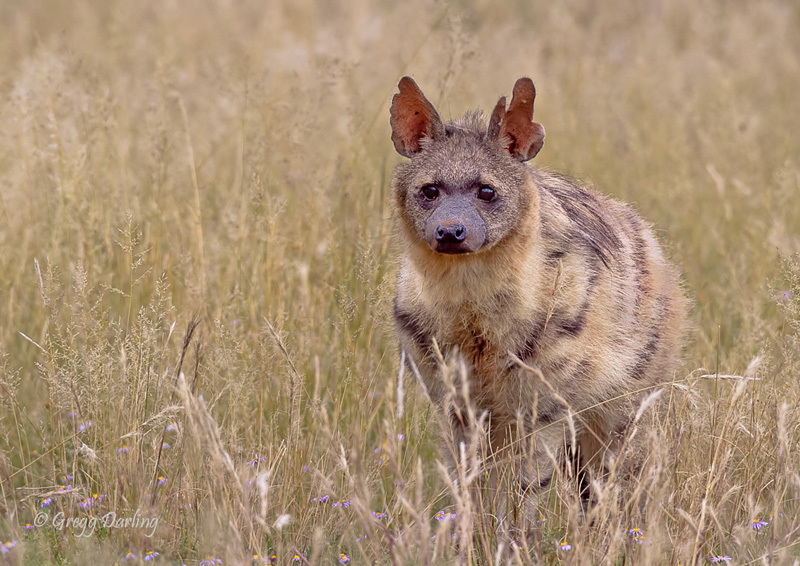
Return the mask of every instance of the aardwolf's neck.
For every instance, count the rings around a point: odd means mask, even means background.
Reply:
[[[503,327],[513,319],[525,318],[532,315],[538,309],[536,288],[542,284],[545,275],[541,271],[542,263],[538,243],[538,230],[531,230],[526,234],[516,234],[483,253],[470,257],[448,256],[435,253],[420,247],[413,248],[404,256],[398,290],[400,297],[415,304],[423,311],[431,314],[445,325],[456,320],[470,321],[483,327],[492,326]]]

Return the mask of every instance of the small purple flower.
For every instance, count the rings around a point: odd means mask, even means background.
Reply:
[[[397,434],[397,438],[400,442],[401,441],[405,440],[405,438],[404,434],[400,433]]]
[[[168,443],[164,442],[163,444],[162,442],[162,450],[171,448],[171,445]]]
[[[248,464],[251,468],[255,467],[258,463],[264,461],[264,457],[260,457],[256,454],[253,459],[248,462]]]
[[[17,541],[7,541],[0,545],[0,554],[5,554],[9,552],[13,548],[17,545]]]
[[[68,492],[72,490],[72,488],[71,484],[67,484],[69,485],[63,485],[58,489],[58,493],[64,493]]]
[[[300,555],[296,554],[295,553],[292,559],[292,562],[300,562],[301,560],[301,559]]]
[[[573,548],[572,547],[568,542],[564,541],[559,543],[559,549],[563,551],[569,551]]]
[[[27,531],[33,530],[36,528],[35,525],[34,525],[30,523],[26,523],[24,529]]]
[[[628,530],[628,534],[632,536],[634,541],[640,544],[650,543],[651,542],[644,534],[639,528],[632,528]]]
[[[450,513],[443,511],[445,510],[439,510],[434,517],[435,520],[440,521],[452,519],[456,519],[456,514],[454,513]]]
[[[123,453],[127,454],[129,451],[128,447],[125,445],[124,445],[121,447],[116,449],[116,452],[119,453]]]
[[[40,504],[40,507],[43,508],[48,507],[52,502],[52,498],[50,497],[43,499]]]
[[[170,424],[166,426],[166,431],[172,432],[176,430],[176,426],[174,424]]]
[[[710,557],[710,562],[715,563],[723,562],[727,562],[731,560],[731,556],[715,555],[717,556]]]
[[[301,471],[304,472],[308,472],[310,469],[310,467],[306,465],[307,466],[302,466]]]
[[[380,512],[372,511],[372,514],[375,518],[380,519],[385,519],[387,518],[387,514],[383,512]]]
[[[216,564],[221,564],[223,563],[221,559],[214,557],[206,557],[206,558],[202,560],[199,562],[199,566],[212,566]]]
[[[158,485],[162,485],[166,484],[168,480],[165,476],[161,475],[159,475],[157,481]]]
[[[350,559],[346,554],[342,553],[340,553],[339,556],[339,562],[342,563],[346,563],[350,561]]]
[[[333,503],[333,507],[343,507],[347,508],[350,506],[350,502],[351,501],[342,499],[343,500]]]
[[[93,421],[89,420],[78,425],[78,429],[79,431],[83,431],[93,425]]]
[[[763,527],[768,525],[770,521],[760,520],[762,519],[757,519],[752,521],[752,525],[753,529],[757,531],[761,529]]]
[[[120,561],[124,561],[136,559],[137,555],[133,552],[128,552],[127,554],[120,559]]]
[[[92,501],[88,499],[82,499],[78,504],[79,508],[86,509],[92,506]]]
[[[145,561],[150,561],[155,560],[155,558],[160,555],[157,551],[149,551],[145,553],[144,558]]]
[[[324,503],[328,500],[330,496],[329,495],[325,495],[320,497],[316,497],[312,499],[312,502],[319,503]]]

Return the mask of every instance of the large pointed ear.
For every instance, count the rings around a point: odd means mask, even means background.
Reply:
[[[390,112],[390,122],[392,130],[392,140],[398,153],[410,158],[421,150],[420,140],[425,137],[433,139],[444,135],[444,126],[437,112],[433,106],[425,97],[413,79],[405,75],[398,84],[399,92],[393,96]]]
[[[505,97],[501,97],[491,116],[487,132],[488,138],[499,140],[514,158],[524,162],[534,157],[543,147],[545,131],[542,125],[533,121],[533,110],[535,95],[535,88],[531,79],[524,77],[516,81],[510,106],[506,111]]]
[[[506,114],[506,97],[502,96],[498,101],[491,115],[487,132],[487,136],[491,139],[496,139],[499,137],[501,126]]]

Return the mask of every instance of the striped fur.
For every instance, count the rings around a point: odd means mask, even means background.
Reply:
[[[394,170],[393,183],[402,254],[394,312],[401,347],[416,364],[432,401],[451,415],[452,429],[445,434],[460,439],[457,422],[464,413],[443,376],[443,368],[433,341],[446,360],[461,359],[467,367],[470,408],[487,416],[491,453],[510,448],[520,432],[536,435],[535,448],[524,456],[533,458],[537,464],[518,474],[520,486],[547,486],[554,469],[547,452],[558,453],[571,441],[563,426],[568,409],[575,417],[576,450],[583,465],[602,470],[648,388],[671,379],[681,348],[687,308],[677,269],[665,259],[650,227],[628,205],[580,185],[563,176],[531,167],[509,152],[507,139],[495,139],[480,113],[472,113],[419,140],[419,150]],[[497,189],[497,203],[493,210],[476,201],[476,208],[486,224],[487,242],[478,252],[456,255],[437,253],[425,239],[423,227],[431,212],[419,204],[418,188],[432,182],[447,192],[487,183]],[[540,371],[544,381],[515,361],[515,357]]]

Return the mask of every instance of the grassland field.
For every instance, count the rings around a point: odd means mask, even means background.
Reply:
[[[662,392],[664,415],[652,432],[653,454],[637,494],[648,495],[643,516],[609,485],[587,521],[565,470],[546,493],[535,538],[515,546],[504,560],[513,564],[800,564],[800,4],[792,0],[508,1],[338,1],[166,0],[162,2],[4,0],[0,5],[0,565],[177,564],[498,564],[497,532],[490,516],[451,483],[439,464],[436,415],[408,372],[402,378],[391,313],[398,254],[389,179],[398,157],[390,140],[388,107],[400,76],[411,74],[447,120],[475,107],[490,108],[524,74],[537,84],[536,117],[548,134],[534,165],[565,173],[632,204],[653,225],[693,301],[692,330],[679,370]],[[130,523],[101,521],[110,513]]]

